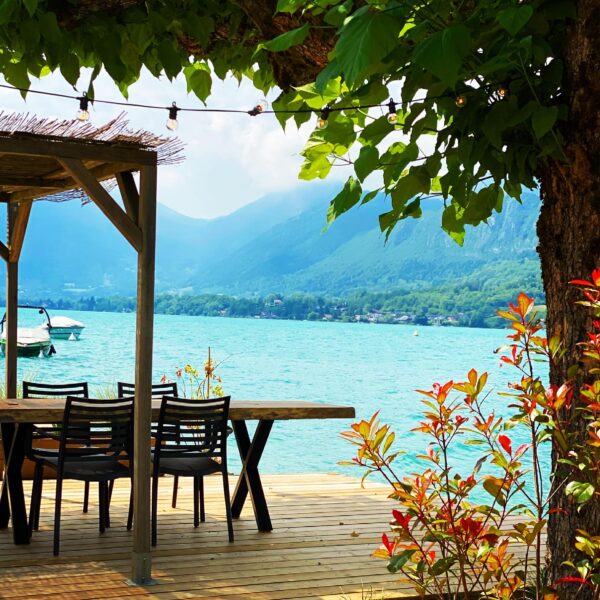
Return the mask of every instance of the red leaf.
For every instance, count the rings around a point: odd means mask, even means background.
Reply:
[[[594,284],[592,282],[585,280],[578,279],[574,279],[569,281],[569,284],[583,286],[589,287],[593,287]]]
[[[508,436],[504,435],[499,435],[498,437],[498,441],[502,447],[508,454],[512,456],[512,444],[511,440]]]
[[[592,584],[581,577],[573,576],[569,576],[558,579],[555,583],[557,584],[566,583],[576,583],[585,585],[590,587],[593,589],[594,586]]]
[[[596,268],[592,273],[592,279],[595,285],[599,287],[600,287],[600,268]]]

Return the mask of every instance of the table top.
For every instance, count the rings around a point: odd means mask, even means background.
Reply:
[[[229,415],[230,420],[281,420],[304,419],[355,418],[355,411],[353,407],[345,405],[335,405],[304,401],[258,400],[231,400]],[[44,398],[42,399],[0,399],[0,423],[33,423],[40,424],[61,422],[63,417],[65,402],[65,398]],[[161,399],[152,399],[152,420],[158,420]]]

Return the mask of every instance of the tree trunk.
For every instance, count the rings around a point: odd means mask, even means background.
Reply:
[[[600,44],[598,40],[598,24],[600,20],[600,0],[578,0],[577,5],[578,17],[568,32],[565,65],[564,90],[569,109],[569,119],[563,130],[568,164],[556,162],[545,165],[540,172],[542,207],[538,225],[539,249],[548,311],[547,320],[548,337],[559,336],[568,350],[564,360],[550,370],[550,383],[559,385],[567,379],[567,368],[578,361],[577,343],[585,339],[591,323],[591,315],[586,308],[575,304],[581,294],[567,282],[575,278],[589,279],[592,270],[600,266],[600,116],[598,99],[600,95]],[[561,491],[554,496],[551,507],[558,510],[551,514],[548,531],[548,550],[549,584],[564,574],[577,575],[562,565],[562,561],[576,559],[574,543],[576,529],[584,529],[595,535],[600,534],[600,501],[595,501],[578,513],[575,506]],[[573,411],[578,401],[578,388],[585,380],[585,375],[580,375],[574,394],[571,425],[574,433],[585,437],[586,422]],[[564,474],[553,455],[553,466],[557,469],[556,486],[565,486]],[[572,597],[576,590],[571,587],[566,596]],[[576,597],[584,598],[587,590]]]

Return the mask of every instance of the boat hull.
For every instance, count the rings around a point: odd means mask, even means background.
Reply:
[[[17,344],[17,356],[22,357],[39,357],[41,353],[46,358],[55,352],[51,343],[45,341],[43,342],[35,342],[28,344]],[[0,350],[4,356],[5,353],[6,343],[6,339],[0,339]]]
[[[49,331],[51,338],[58,339],[64,339],[68,340],[73,336],[78,341],[84,327],[50,327]]]

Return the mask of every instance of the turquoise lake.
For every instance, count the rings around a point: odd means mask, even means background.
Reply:
[[[501,368],[495,349],[506,343],[507,330],[465,328],[419,327],[403,326],[157,315],[155,322],[153,379],[158,382],[163,374],[175,380],[175,369],[188,363],[202,369],[210,345],[214,359],[224,361],[219,370],[225,392],[238,399],[284,399],[349,404],[355,407],[357,418],[368,418],[380,408],[381,421],[390,423],[396,431],[398,448],[408,452],[399,462],[399,471],[405,475],[418,467],[417,454],[425,450],[427,443],[422,434],[409,432],[420,422],[420,395],[413,390],[430,389],[432,382],[462,381],[471,367],[490,373],[489,389],[493,391],[488,402],[501,415],[510,399],[496,396],[514,375],[510,368]],[[79,341],[54,341],[58,353],[50,358],[19,359],[19,377],[51,382],[88,380],[93,395],[95,386],[105,388],[119,380],[132,381],[134,369],[135,314],[64,311],[51,311],[51,315],[63,314],[82,321],[86,327]],[[338,436],[340,432],[349,428],[350,420],[329,420],[276,422],[261,462],[263,472],[341,472],[361,476],[361,470],[336,465],[339,460],[349,460],[353,455],[353,447]],[[477,447],[461,446],[452,456],[458,465],[471,463]],[[20,326],[40,324],[40,316],[33,311],[20,311]],[[231,439],[231,469],[238,470],[237,452]]]

